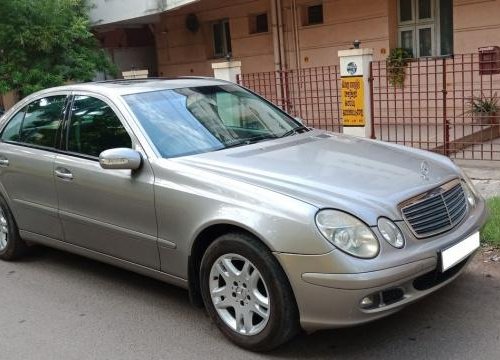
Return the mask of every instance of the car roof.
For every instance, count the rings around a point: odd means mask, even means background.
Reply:
[[[181,77],[179,78],[167,78],[127,79],[103,81],[67,85],[44,90],[41,92],[66,91],[87,91],[104,94],[123,95],[173,89],[181,88],[207,86],[222,85],[226,85],[231,83],[226,81],[207,77]]]

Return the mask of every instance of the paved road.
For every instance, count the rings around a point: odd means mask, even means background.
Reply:
[[[240,350],[224,340],[202,311],[191,307],[188,302],[187,292],[141,276],[76,256],[45,248],[39,248],[24,261],[13,263],[0,262],[0,359],[12,360],[131,359],[241,359],[253,358],[296,359],[500,359],[500,263],[485,263],[478,257],[462,278],[437,293],[391,317],[366,326],[348,329],[321,332],[308,336],[301,336],[286,346],[268,355],[256,355]]]
[[[494,196],[500,196],[500,162],[489,161],[457,161],[457,162],[473,181],[477,189],[486,199]]]

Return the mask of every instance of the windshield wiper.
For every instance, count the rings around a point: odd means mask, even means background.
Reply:
[[[307,127],[302,125],[302,126],[297,127],[290,130],[286,132],[282,135],[279,137],[282,138],[287,137],[293,135],[300,134],[300,133],[309,131],[311,130]]]
[[[269,134],[254,137],[245,139],[241,141],[230,144],[226,144],[224,148],[218,149],[221,150],[238,147],[246,145],[254,144],[260,142],[273,139],[282,138],[304,132],[310,131],[309,127],[303,126],[299,126],[287,132],[280,136],[269,135]]]
[[[254,144],[263,141],[267,140],[276,139],[277,137],[275,136],[266,135],[262,136],[258,136],[246,139],[239,142],[233,143],[234,144],[225,145],[225,147],[219,150],[221,150],[247,145]]]
[[[248,145],[250,143],[247,139],[247,141],[236,142],[231,144],[226,145],[225,144],[223,148],[218,149],[218,151],[227,149],[232,148],[238,147],[246,145]]]

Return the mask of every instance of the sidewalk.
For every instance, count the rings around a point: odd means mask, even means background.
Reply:
[[[500,161],[472,161],[456,160],[455,162],[462,168],[471,179],[480,193],[486,198],[497,196],[500,196]]]

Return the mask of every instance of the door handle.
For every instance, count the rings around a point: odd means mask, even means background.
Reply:
[[[9,166],[9,160],[7,158],[1,157],[0,158],[0,167],[5,167]]]
[[[56,168],[54,172],[56,176],[62,179],[67,180],[71,180],[73,179],[73,175],[68,169],[64,168]]]

